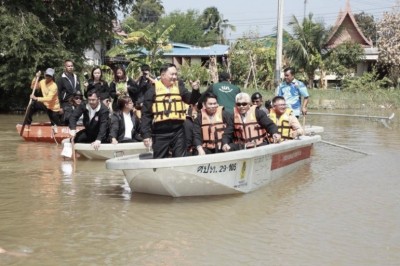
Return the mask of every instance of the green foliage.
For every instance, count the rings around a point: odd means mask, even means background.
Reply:
[[[291,27],[292,35],[286,32],[285,35],[289,37],[289,41],[285,44],[284,49],[288,58],[291,62],[291,65],[296,67],[298,69],[303,69],[307,75],[310,86],[313,84],[314,74],[315,70],[323,67],[322,49],[324,48],[327,32],[322,22],[313,22],[313,15],[310,13],[301,23],[294,15],[288,25]]]
[[[190,81],[200,80],[201,84],[203,84],[209,81],[209,74],[206,68],[197,63],[190,66],[189,66],[185,64],[181,66],[180,71],[180,78],[181,78],[186,82],[192,80]]]
[[[265,41],[260,39],[258,40],[253,40],[250,38],[244,38],[237,41],[230,52],[230,66],[233,82],[242,85],[247,79],[251,66],[251,62],[250,58],[252,58],[255,69],[256,76],[250,75],[251,81],[256,82],[257,85],[265,89],[271,89],[273,84],[273,78],[276,53],[275,44],[269,47],[265,47]]]
[[[29,88],[31,79],[38,70],[44,71],[47,67],[55,68],[57,77],[62,71],[64,59],[74,59],[77,71],[82,65],[84,50],[93,47],[95,40],[106,40],[111,36],[112,28],[112,20],[116,18],[116,13],[118,9],[126,11],[125,7],[134,0],[124,0],[74,1],[36,1],[6,0],[1,2],[0,11],[0,90],[11,97],[1,97],[5,100],[10,99],[12,101],[2,102],[1,110],[7,109],[10,105],[25,106],[29,99]]]
[[[188,10],[187,12],[175,11],[163,17],[159,20],[157,24],[157,28],[162,29],[167,27],[171,25],[175,25],[175,29],[171,32],[169,37],[171,41],[176,42],[194,45],[204,45],[211,44],[207,41],[207,37],[203,36],[203,31],[199,23],[200,17],[197,11],[193,10]]]
[[[340,78],[347,76],[356,72],[356,68],[358,63],[362,61],[364,57],[364,51],[362,47],[358,44],[350,42],[344,42],[338,46],[331,50],[330,50],[328,55],[324,61],[325,68],[330,71],[333,72]]]
[[[135,4],[133,5],[132,10],[130,22],[133,26],[132,29],[139,30],[148,26],[149,24],[156,23],[164,13],[164,8],[161,1],[157,0],[137,0]]]
[[[169,35],[176,26],[172,25],[165,29],[156,29],[153,24],[149,24],[146,28],[129,33],[127,38],[121,38],[120,42],[107,52],[107,56],[113,56],[122,55],[131,60],[131,62],[127,68],[127,72],[128,76],[132,77],[137,75],[139,66],[143,64],[148,64],[153,69],[158,69],[165,61],[163,57],[163,52],[172,49],[169,40]]]
[[[378,34],[377,31],[377,26],[373,15],[365,13],[366,12],[360,12],[362,13],[354,14],[354,17],[359,27],[366,38],[372,40],[373,44],[376,44]]]
[[[380,79],[379,78],[375,70],[371,72],[366,72],[361,76],[357,77],[347,78],[343,80],[342,89],[346,91],[357,92],[362,93],[369,92],[384,88],[388,88],[393,84],[390,79],[386,78]]]

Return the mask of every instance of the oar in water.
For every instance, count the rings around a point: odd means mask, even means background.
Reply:
[[[392,113],[389,117],[381,116],[362,115],[354,114],[355,115],[349,114],[345,114],[327,113],[310,112],[307,114],[314,115],[321,115],[334,116],[338,116],[355,117],[366,118],[381,119],[385,119],[390,120],[394,118],[395,114],[396,113]]]
[[[28,113],[31,107],[32,102],[32,98],[30,97],[30,99],[27,107],[26,110],[22,126],[20,132],[20,136],[24,135],[23,134],[26,123]],[[34,86],[30,95],[33,96],[37,86],[40,75],[40,71],[39,70],[39,75],[37,75],[35,81]]]
[[[369,153],[355,149],[342,145],[326,141],[322,140],[320,142],[336,147],[342,148],[347,150],[359,153],[366,155],[370,155]]]

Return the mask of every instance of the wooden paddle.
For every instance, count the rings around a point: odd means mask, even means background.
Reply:
[[[32,99],[30,96],[30,99],[27,107],[26,110],[22,126],[20,132],[20,136],[24,135],[23,134],[26,123],[27,116],[32,103]],[[36,77],[33,89],[32,88],[32,93],[29,95],[33,97],[37,86],[40,75],[40,70],[36,76]]]
[[[76,159],[75,150],[74,143],[75,145],[74,141],[74,137],[71,138],[72,153],[72,159],[74,163],[75,166]]]

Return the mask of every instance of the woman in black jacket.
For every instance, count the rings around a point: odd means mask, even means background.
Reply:
[[[84,83],[85,88],[86,86],[85,95],[86,99],[87,97],[87,92],[92,90],[95,89],[98,93],[102,102],[107,106],[109,105],[110,99],[110,88],[108,84],[104,79],[103,81],[103,73],[100,67],[97,66],[92,69],[91,76],[91,78]]]
[[[124,96],[130,96],[132,99],[132,96],[136,94],[138,89],[137,83],[131,78],[127,77],[126,74],[125,69],[121,67],[118,67],[115,71],[114,76],[114,80],[111,82],[110,87],[110,94],[113,101],[112,107],[114,111],[118,111],[118,98]]]
[[[128,142],[136,142],[143,141],[139,133],[140,131],[140,121],[134,113],[133,103],[132,99],[128,96],[123,96],[118,99],[118,111],[116,111],[111,115],[110,122],[110,130],[109,134],[110,142],[113,144]]]

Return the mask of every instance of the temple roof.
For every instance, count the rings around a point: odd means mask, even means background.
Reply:
[[[359,27],[351,11],[349,0],[346,0],[346,8],[344,12],[340,11],[339,15],[332,32],[330,35],[326,44],[327,48],[333,48],[344,42],[349,41],[359,44],[364,47],[372,47],[373,45],[371,40],[366,38]]]

